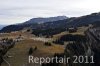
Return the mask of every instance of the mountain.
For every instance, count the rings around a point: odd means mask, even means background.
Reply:
[[[73,27],[84,26],[91,24],[96,24],[94,23],[100,22],[100,13],[94,13],[87,15],[78,17],[68,18],[64,16],[60,16],[47,18],[36,18],[30,19],[30,20],[25,22],[21,24],[14,25],[10,25],[3,28],[0,32],[5,32],[18,31],[28,27],[29,28],[35,29],[35,30],[39,29],[43,30],[50,29],[58,29],[56,28],[60,29],[58,28],[63,29],[65,29],[69,27]]]
[[[0,25],[0,30],[4,27],[7,25]]]
[[[61,20],[67,19],[69,17],[63,16],[56,16],[58,17],[54,17],[42,18],[41,17],[37,18],[30,19],[30,20],[25,22],[24,24],[29,24],[36,23],[40,23],[51,22]]]
[[[51,22],[44,23],[45,26],[52,27],[60,27],[58,28],[62,27],[66,28],[71,27],[77,27],[82,26],[86,26],[90,24],[93,24],[100,23],[100,12],[98,13],[94,13],[87,15],[78,17],[74,17],[63,20],[62,20]]]
[[[79,26],[91,24],[95,22],[100,21],[100,12],[98,13],[93,13],[89,15],[82,16],[80,17],[74,18],[68,21],[67,25],[75,26]]]
[[[33,29],[38,29],[39,27],[39,29],[43,27],[45,28],[45,24],[43,23],[54,22],[56,21],[68,19],[68,17],[64,16],[56,16],[58,17],[54,17],[44,18],[34,18],[27,21],[23,23],[11,25],[9,25],[3,28],[0,32],[5,32],[18,31],[24,29],[22,28],[26,28],[29,27],[27,28],[31,27]],[[49,26],[48,25],[48,27],[49,27]]]

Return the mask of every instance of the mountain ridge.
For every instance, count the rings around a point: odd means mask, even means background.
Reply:
[[[41,18],[39,21],[39,18],[37,18],[30,19],[30,20],[20,24],[14,25],[10,25],[6,27],[3,28],[0,32],[5,32],[18,31],[23,29],[27,27],[29,27],[33,29],[42,29],[40,30],[47,29],[51,29],[52,28],[53,29],[58,28],[62,28],[67,29],[65,28],[72,27],[85,26],[90,24],[94,24],[94,22],[100,22],[100,12],[98,13],[94,13],[87,15],[86,15],[79,17],[75,17],[63,19],[61,20],[60,18],[55,20],[51,19],[51,18],[55,18],[53,17],[50,18],[50,20],[48,20],[49,18]],[[64,18],[66,17],[64,16],[63,16]],[[34,19],[35,19],[37,20],[35,21]],[[44,21],[45,22],[42,21],[43,19]]]
[[[24,24],[35,23],[42,23],[55,21],[67,19],[69,18],[65,16],[57,16],[55,17],[48,17],[44,18],[44,17],[33,18],[25,22],[24,23]]]

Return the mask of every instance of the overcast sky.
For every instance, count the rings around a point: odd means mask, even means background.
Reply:
[[[70,17],[76,17],[89,14],[95,12],[99,12],[100,10],[100,0],[0,0],[0,24],[11,24],[25,22],[25,21],[35,17],[46,17],[55,16],[64,15]]]

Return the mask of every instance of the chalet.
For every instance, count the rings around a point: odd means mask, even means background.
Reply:
[[[71,27],[72,28],[67,28],[67,31],[70,33],[76,32],[77,30],[77,28]]]

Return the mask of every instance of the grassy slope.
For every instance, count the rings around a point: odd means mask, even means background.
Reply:
[[[75,35],[76,34],[84,35],[84,31],[85,31],[89,28],[87,27],[86,27],[82,26],[84,27],[79,27],[77,31],[78,32],[70,33],[67,31],[63,32],[59,34],[54,35],[54,39],[56,39],[62,36],[62,35],[71,34]]]
[[[27,64],[28,60],[28,51],[30,47],[35,47],[36,45],[38,49],[33,53],[33,56],[39,56],[37,57],[43,56],[41,57],[51,56],[55,53],[62,53],[64,49],[63,50],[63,46],[57,45],[53,45],[49,47],[44,45],[44,43],[39,41],[35,41],[26,39],[27,40],[24,40],[20,42],[17,43],[14,48],[13,48],[6,54],[12,55],[10,56],[14,56],[12,58],[8,58],[5,60],[10,61],[8,62],[12,65],[10,66],[23,66],[23,64]],[[3,63],[2,62],[2,66],[7,66],[7,64]]]

